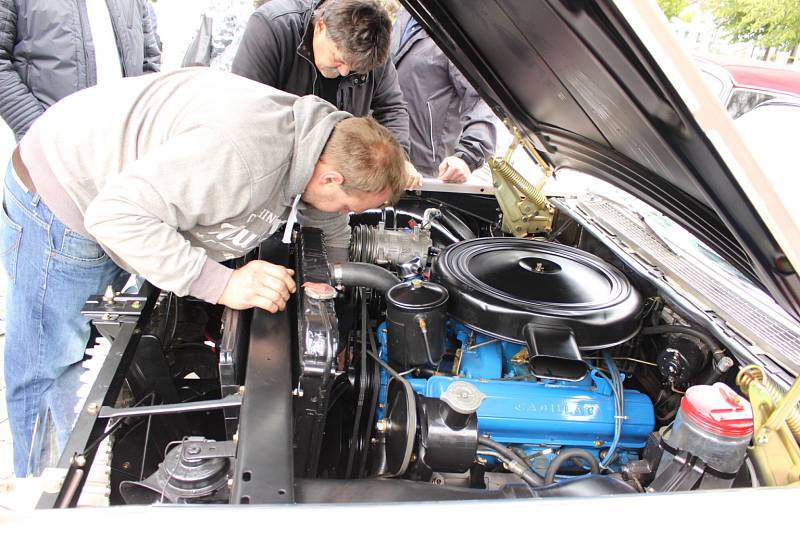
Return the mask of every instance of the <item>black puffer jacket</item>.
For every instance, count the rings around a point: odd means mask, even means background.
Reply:
[[[12,128],[18,141],[46,108],[69,94],[97,84],[95,57],[85,0],[0,0],[0,117]],[[121,57],[123,76],[134,76],[160,70],[160,56],[145,0],[106,0]]]
[[[322,96],[321,75],[314,64],[310,45],[311,29],[309,28],[314,9],[320,2],[313,0],[271,0],[255,11],[249,20],[231,68],[231,72],[300,96],[312,94]],[[346,111],[356,116],[371,116],[391,131],[397,141],[408,151],[409,145],[409,119],[398,83],[397,73],[391,61],[385,63],[366,74],[353,74],[338,78],[339,82],[335,104],[338,109]]]

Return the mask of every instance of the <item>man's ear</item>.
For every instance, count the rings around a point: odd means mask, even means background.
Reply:
[[[320,175],[320,183],[326,185],[330,184],[341,185],[344,183],[344,178],[342,174],[337,171],[333,170],[327,170]]]

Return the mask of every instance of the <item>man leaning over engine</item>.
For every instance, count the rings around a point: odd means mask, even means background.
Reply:
[[[22,477],[36,466],[40,451],[30,449],[35,423],[49,413],[55,426],[59,450],[63,449],[72,426],[83,353],[89,336],[89,323],[79,315],[86,298],[112,285],[118,291],[129,272],[140,275],[162,289],[239,309],[259,307],[271,312],[282,310],[295,287],[291,270],[262,261],[253,261],[234,271],[220,262],[244,255],[281,226],[295,208],[302,224],[323,228],[332,260],[345,260],[350,236],[346,215],[393,201],[403,190],[406,178],[405,155],[388,130],[370,118],[354,118],[315,96],[298,97],[241,77],[205,69],[187,69],[166,74],[127,79],[71,95],[47,110],[24,137],[7,168],[1,235],[4,265],[8,275],[5,362],[8,407],[13,437],[15,473]]]

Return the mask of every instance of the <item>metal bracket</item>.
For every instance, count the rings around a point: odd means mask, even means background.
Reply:
[[[237,443],[234,441],[229,441],[187,440],[181,450],[182,457],[187,460],[191,460],[195,461],[203,459],[224,458],[232,458],[236,456]]]
[[[521,145],[528,147],[520,131],[513,128],[514,140],[503,157],[491,157],[488,163],[492,173],[494,192],[503,214],[503,231],[512,234],[517,237],[523,237],[529,234],[548,232],[552,229],[552,223],[554,212],[547,199],[541,191],[552,171],[543,161],[537,160],[544,174],[536,185],[531,184],[512,166],[511,161],[512,156],[517,147]],[[529,153],[539,155],[531,146]]]
[[[113,292],[110,286],[103,295],[94,295],[88,298],[81,312],[83,316],[91,319],[92,323],[104,337],[113,343],[119,332],[123,323],[135,323],[145,306],[147,298],[133,295],[125,295]]]

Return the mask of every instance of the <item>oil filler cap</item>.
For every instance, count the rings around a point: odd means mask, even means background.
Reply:
[[[477,411],[486,396],[477,387],[471,383],[463,381],[453,381],[439,398],[448,405],[455,412],[466,415],[474,413]]]

